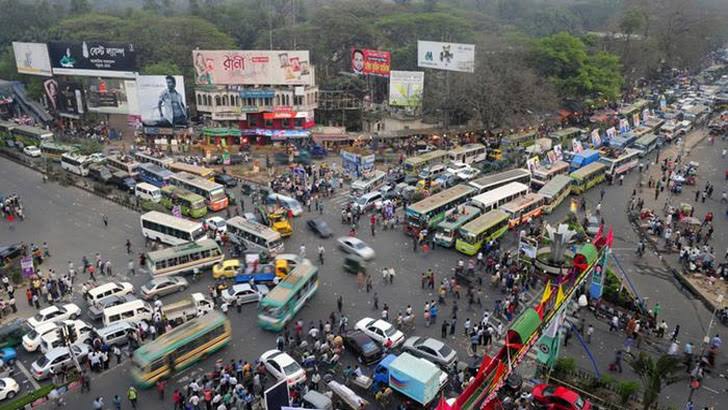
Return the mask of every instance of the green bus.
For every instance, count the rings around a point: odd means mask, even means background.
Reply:
[[[285,326],[315,293],[318,288],[318,268],[307,259],[296,256],[292,262],[295,266],[288,276],[260,300],[258,307],[258,324],[264,329],[278,332]]]
[[[464,184],[460,184],[430,196],[418,202],[407,207],[405,211],[405,232],[410,235],[415,234],[424,229],[429,229],[433,228],[439,223],[444,220],[447,214],[456,208],[455,207],[467,201],[476,193],[476,189],[470,186]]]
[[[217,311],[213,311],[203,316],[190,320],[140,347],[133,353],[131,373],[133,379],[140,388],[148,388],[154,385],[158,380],[168,378],[177,372],[183,370],[227,345],[231,338],[231,327],[230,322],[225,315]]]
[[[480,209],[474,206],[467,205],[457,206],[456,211],[455,211],[447,216],[444,220],[437,225],[434,241],[437,245],[448,248],[453,247],[456,239],[459,228],[479,216],[481,212]]]
[[[577,195],[581,195],[593,187],[605,181],[606,177],[605,173],[607,169],[606,165],[600,162],[593,162],[571,173],[570,175],[573,185],[571,192]]]
[[[417,176],[423,168],[433,165],[444,163],[448,158],[448,152],[443,150],[434,150],[423,154],[405,159],[404,164],[405,174]]]
[[[205,202],[205,198],[179,187],[172,185],[167,185],[161,188],[162,196],[160,203],[168,209],[171,209],[175,206],[179,206],[181,211],[182,215],[188,216],[192,218],[199,218],[204,217],[207,213],[207,206]]]
[[[78,151],[78,148],[74,146],[50,142],[42,142],[39,147],[41,151],[43,158],[45,158],[53,161],[60,162],[63,154]]]
[[[456,241],[456,249],[462,253],[471,256],[476,254],[482,247],[484,243],[498,239],[508,230],[509,224],[509,215],[499,209],[495,209],[482,215],[460,228],[459,233],[459,237]]]

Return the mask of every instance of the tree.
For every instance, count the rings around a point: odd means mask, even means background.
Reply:
[[[161,61],[161,62],[149,64],[143,67],[141,71],[143,75],[182,75],[183,73],[177,64],[169,61]]]
[[[655,361],[652,356],[641,351],[637,357],[628,362],[631,367],[640,378],[642,383],[643,395],[642,401],[643,407],[646,410],[658,401],[662,388],[685,378],[681,373],[681,362],[679,358],[668,355],[662,355]]]
[[[70,13],[76,15],[88,13],[92,10],[88,0],[71,0],[70,5]]]

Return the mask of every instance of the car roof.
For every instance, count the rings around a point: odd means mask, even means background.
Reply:
[[[348,332],[345,336],[355,341],[360,344],[367,343],[372,341],[372,339],[363,332],[359,330],[355,330]]]
[[[440,350],[444,345],[444,343],[434,338],[430,337],[426,338],[425,337],[421,344],[427,347],[431,348],[435,350]]]
[[[248,290],[252,289],[249,283],[241,283],[240,284],[236,284],[232,286],[232,289],[235,290]]]

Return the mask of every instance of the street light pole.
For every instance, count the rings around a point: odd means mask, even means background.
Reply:
[[[713,310],[709,324],[707,328],[705,337],[704,337],[702,346],[700,354],[696,363],[696,368],[699,367],[702,362],[702,359],[705,353],[706,348],[710,342],[710,335],[714,320],[718,310],[722,305],[724,298],[724,294],[719,294],[716,299],[716,303]],[[693,394],[698,388],[693,388],[692,383],[694,381],[691,376],[690,381],[690,390],[688,398],[688,403],[692,401]]]

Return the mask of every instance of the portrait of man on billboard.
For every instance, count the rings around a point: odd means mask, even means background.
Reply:
[[[365,59],[364,52],[359,49],[353,49],[351,61],[352,61],[352,69],[354,73],[359,74],[363,74],[365,66]]]
[[[161,119],[157,125],[163,127],[185,126],[187,123],[187,114],[183,96],[176,90],[176,80],[173,76],[169,75],[165,77],[166,83],[166,89],[160,94],[157,107]]]

